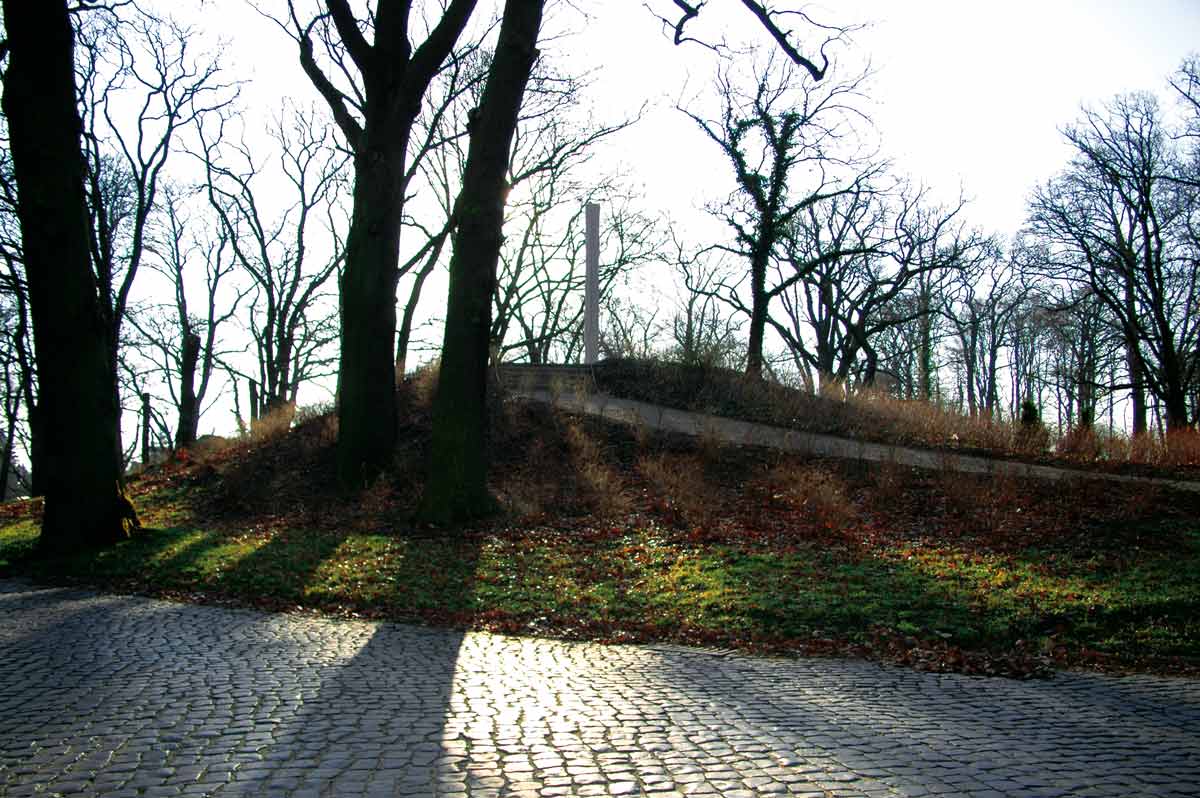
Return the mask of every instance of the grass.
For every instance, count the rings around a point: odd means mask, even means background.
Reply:
[[[1054,484],[918,471],[899,466],[824,461],[655,434],[512,401],[493,406],[493,490],[506,510],[502,515],[466,529],[432,530],[411,523],[428,445],[427,398],[404,397],[403,440],[392,477],[350,496],[332,489],[332,420],[309,414],[292,430],[237,443],[207,459],[170,466],[135,479],[130,490],[148,529],[115,547],[48,562],[34,557],[39,507],[33,501],[0,508],[0,574],[174,598],[603,641],[668,641],[778,653],[862,655],[925,669],[1028,676],[1058,666],[1197,674],[1200,660],[1200,497],[1087,482]]]
[[[1038,667],[1057,654],[1062,663],[1092,661],[1119,667],[1193,665],[1200,642],[1200,598],[1194,577],[1200,564],[1200,536],[1193,532],[1173,551],[1141,556],[1122,564],[1084,555],[1045,556],[1037,550],[984,554],[960,547],[889,545],[866,554],[803,542],[782,547],[718,542],[692,543],[649,526],[584,535],[479,533],[463,537],[398,538],[393,536],[302,529],[255,534],[188,528],[159,529],[109,549],[54,563],[25,563],[24,572],[38,579],[96,584],[119,590],[242,603],[273,609],[307,608],[367,617],[607,640],[667,640],[775,651],[806,651],[815,643],[837,644],[843,651],[867,650],[875,640],[907,638],[909,648],[943,654],[976,652],[985,665],[1004,672]],[[35,532],[27,522],[0,531],[0,552],[18,554],[32,543]],[[1038,656],[1021,663],[1004,661],[1024,651]]]

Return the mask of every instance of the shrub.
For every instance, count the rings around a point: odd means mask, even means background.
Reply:
[[[706,477],[704,460],[697,454],[660,453],[641,457],[637,463],[637,470],[654,489],[657,495],[653,497],[657,509],[665,515],[668,522],[693,528],[710,528],[715,522],[719,511],[713,489]]]

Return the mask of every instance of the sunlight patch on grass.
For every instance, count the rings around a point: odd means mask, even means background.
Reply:
[[[1034,550],[1015,555],[978,555],[946,547],[898,551],[896,555],[916,571],[962,595],[982,617],[989,618],[992,635],[1008,629],[1010,635],[1032,635],[1045,640],[1057,638],[1115,653],[1142,650],[1162,655],[1195,654],[1200,636],[1200,622],[1195,619],[1200,603],[1200,584],[1193,576],[1200,571],[1200,547],[1193,542],[1179,550],[1154,554],[1141,552],[1134,563],[1088,555],[1052,555]]]
[[[1200,649],[1200,582],[1200,536],[1190,536],[1182,548],[1117,556],[1029,550],[1004,553],[975,552],[949,543],[908,545],[869,552],[816,542],[769,548],[746,543],[687,541],[649,525],[606,536],[521,532],[475,538],[443,537],[413,538],[302,529],[234,533],[184,527],[148,532],[106,550],[83,553],[32,571],[135,589],[215,593],[273,607],[292,605],[505,630],[582,634],[608,639],[627,634],[727,641],[845,640],[865,643],[881,631],[967,647],[1006,649],[1021,641],[1040,650],[1062,642],[1122,655],[1194,656]],[[31,521],[0,526],[0,560],[33,547],[38,529]]]
[[[0,527],[0,572],[5,569],[29,556],[33,551],[36,545],[39,532],[39,525],[34,519],[23,519],[4,525]]]
[[[211,533],[198,530],[189,530],[172,539],[163,547],[149,555],[147,563],[154,571],[163,566],[171,567],[171,561],[197,550],[205,543],[211,540]]]

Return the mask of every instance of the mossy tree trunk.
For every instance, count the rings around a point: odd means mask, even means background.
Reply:
[[[508,160],[525,86],[537,57],[537,39],[541,23],[543,0],[507,0],[496,50],[482,100],[474,119],[457,212],[441,365],[433,410],[433,447],[430,472],[421,512],[425,521],[450,524],[487,513],[492,507],[486,483],[487,467],[486,446],[487,428],[486,400],[492,300],[501,244]]]
[[[82,126],[76,103],[72,29],[65,0],[3,0],[4,22],[8,37],[9,65],[4,77],[3,108],[8,121],[36,352],[40,449],[38,464],[46,499],[40,542],[43,552],[58,553],[111,543],[124,536],[129,507],[120,492],[119,412],[115,400],[115,377],[108,351],[108,336],[89,253],[89,228],[80,137]]]

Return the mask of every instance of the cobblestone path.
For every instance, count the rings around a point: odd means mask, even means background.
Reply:
[[[1200,795],[1200,682],[1182,680],[1061,674],[1050,680],[1029,682],[924,674],[862,662],[831,660],[782,661],[677,649],[566,643],[232,610],[57,589],[39,591],[19,582],[0,581],[0,796],[62,795],[455,796],[720,795],[905,796]]]

